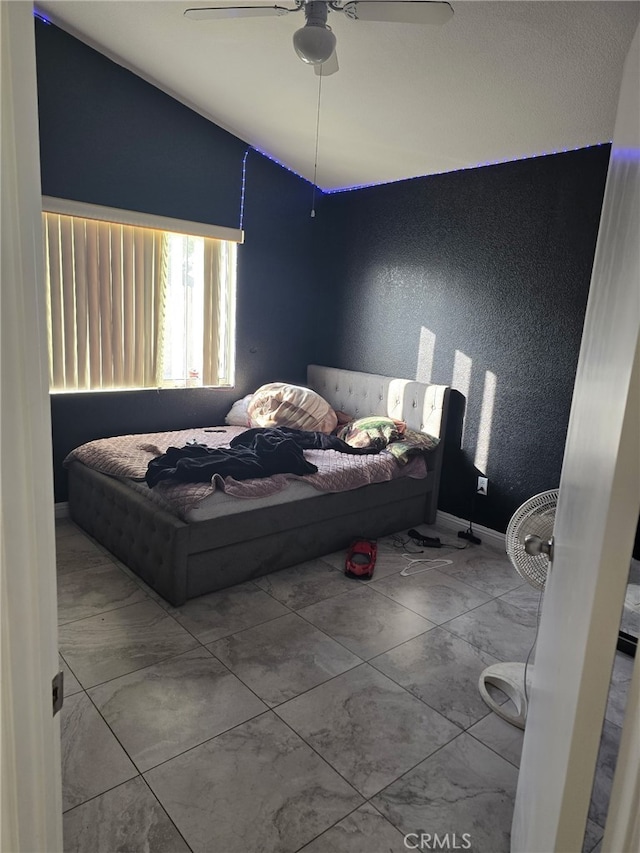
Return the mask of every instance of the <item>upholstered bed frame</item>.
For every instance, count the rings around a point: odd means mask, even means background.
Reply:
[[[375,538],[424,522],[435,521],[443,451],[443,441],[429,457],[429,473],[426,479],[403,478],[342,493],[323,494],[298,502],[266,507],[211,520],[187,523],[158,507],[120,481],[73,462],[69,469],[69,506],[72,519],[120,559],[171,604],[179,606],[188,599],[345,548],[355,537]],[[384,414],[406,421],[410,427],[444,438],[449,392],[448,387],[312,365],[308,369],[308,384],[336,408],[359,418],[371,414]]]

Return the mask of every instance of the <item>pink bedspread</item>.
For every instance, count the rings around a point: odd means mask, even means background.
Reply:
[[[320,491],[331,492],[347,491],[369,484],[387,481],[403,476],[422,479],[427,473],[424,458],[416,455],[407,465],[399,465],[393,456],[385,451],[375,455],[355,456],[332,450],[304,450],[305,458],[318,467],[317,473],[309,475],[280,474],[269,477],[239,481],[214,474],[211,483],[159,484],[154,489],[181,519],[217,489],[235,497],[252,499],[269,496],[286,488],[290,480],[302,480]],[[243,427],[226,426],[157,433],[121,436],[92,441],[77,448],[65,458],[65,466],[76,460],[98,471],[118,478],[143,481],[149,461],[166,452],[169,447],[182,447],[193,441],[212,447],[227,446],[233,437],[244,431]]]

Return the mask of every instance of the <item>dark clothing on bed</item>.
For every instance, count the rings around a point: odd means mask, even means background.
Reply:
[[[231,440],[230,447],[245,446],[252,447],[255,440],[261,438],[267,441],[277,443],[283,438],[292,438],[301,449],[315,449],[326,450],[331,449],[353,455],[357,455],[379,453],[377,448],[359,448],[353,447],[338,437],[320,432],[307,431],[284,427],[274,427],[272,428],[252,428],[245,431]]]
[[[211,448],[196,444],[180,448],[170,447],[165,454],[154,459],[149,463],[145,478],[150,488],[163,481],[188,482],[209,482],[215,474],[239,480],[267,477],[279,473],[290,473],[300,475],[316,473],[318,468],[306,460],[303,453],[303,449],[334,449],[342,452],[361,454],[364,450],[353,448],[334,436],[285,428],[261,429],[249,429],[232,440],[229,448]],[[367,453],[376,452],[366,448]]]

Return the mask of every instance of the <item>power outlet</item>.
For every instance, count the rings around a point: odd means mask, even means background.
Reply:
[[[488,493],[488,478],[483,476],[478,476],[477,487],[477,493],[486,496]]]

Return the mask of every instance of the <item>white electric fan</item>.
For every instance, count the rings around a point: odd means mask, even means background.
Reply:
[[[542,594],[553,557],[553,531],[559,490],[550,490],[536,495],[525,502],[514,514],[509,523],[506,533],[506,552],[519,575]],[[495,713],[515,726],[524,730],[528,706],[528,698],[532,672],[527,663],[500,663],[490,666],[483,671],[479,680],[479,690],[484,701]],[[492,685],[508,696],[513,704],[500,705],[488,692],[487,685]]]

